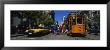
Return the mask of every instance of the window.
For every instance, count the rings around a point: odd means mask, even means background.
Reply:
[[[78,24],[82,24],[82,18],[77,18],[77,22]]]

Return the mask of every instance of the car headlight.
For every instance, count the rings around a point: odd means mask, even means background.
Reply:
[[[31,33],[30,33],[28,34],[33,34]]]
[[[27,32],[28,32],[28,30],[24,31]]]

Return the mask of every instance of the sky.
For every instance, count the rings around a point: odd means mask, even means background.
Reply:
[[[69,15],[70,10],[56,10],[54,11],[55,13],[55,20],[58,21],[58,24],[62,24],[60,23],[63,22],[63,16],[67,17],[68,13]]]

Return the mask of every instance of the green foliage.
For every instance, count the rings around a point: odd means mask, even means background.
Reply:
[[[40,24],[49,25],[54,23],[53,19],[51,18],[50,18],[49,14],[45,14],[41,13],[44,11],[23,11],[23,16],[21,17],[24,17],[28,19],[29,17],[30,20],[34,20],[35,23]]]

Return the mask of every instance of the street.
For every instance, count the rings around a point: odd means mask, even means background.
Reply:
[[[100,36],[91,34],[87,34],[87,36],[83,37],[77,37],[67,36],[66,34],[56,35],[51,33],[49,34],[44,36],[38,37],[29,37],[26,35],[20,35],[16,37],[11,37],[11,40],[100,40]]]

